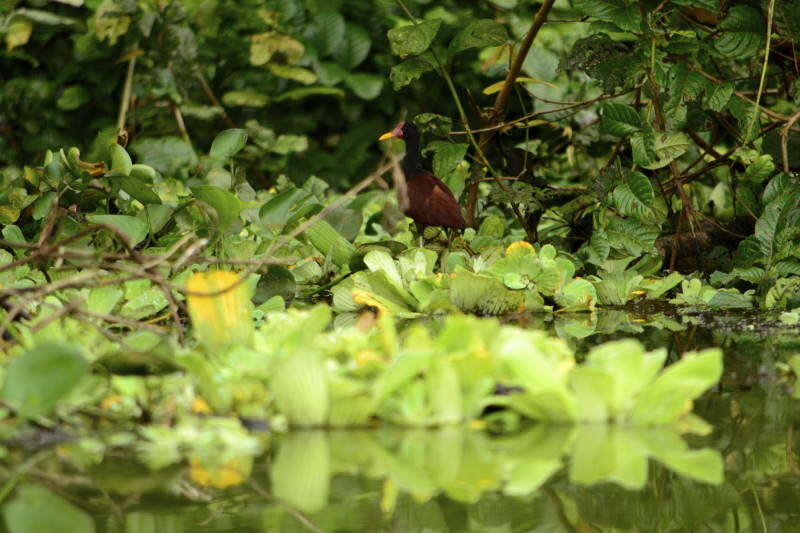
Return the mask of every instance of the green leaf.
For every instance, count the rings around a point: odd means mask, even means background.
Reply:
[[[242,129],[226,129],[219,133],[213,141],[209,153],[212,158],[222,160],[228,160],[242,150],[246,144],[248,136],[246,130]]]
[[[657,136],[655,143],[656,160],[648,165],[640,165],[645,168],[653,170],[665,167],[672,161],[686,152],[691,144],[689,137],[683,133],[677,132],[675,133],[663,133]]]
[[[365,73],[355,73],[349,75],[345,78],[345,82],[350,89],[360,98],[366,100],[373,100],[379,95],[383,87],[384,82],[384,78],[375,74]]]
[[[624,104],[608,103],[603,105],[601,109],[602,115],[602,127],[604,131],[613,135],[622,136],[635,133],[641,130],[643,126],[640,116],[633,107]]]
[[[156,172],[153,168],[148,165],[142,164],[133,164],[131,168],[130,176],[139,180],[148,183],[152,183],[156,177]]]
[[[153,203],[155,204],[147,204],[144,209],[137,216],[147,224],[151,233],[155,234],[162,230],[164,227],[170,220],[175,211],[174,207],[167,205]]]
[[[459,32],[450,43],[449,47],[452,52],[457,53],[461,51],[476,47],[499,46],[508,41],[508,35],[504,26],[492,19],[482,19],[470,23]]]
[[[593,310],[598,299],[595,287],[588,280],[582,279],[573,279],[560,288],[554,296],[554,299],[559,306],[573,310]]]
[[[148,229],[146,224],[141,220],[135,217],[126,215],[91,215],[86,218],[96,224],[101,224],[109,226],[127,238],[129,246],[134,247],[142,241],[148,234]]]
[[[259,211],[259,217],[263,225],[271,227],[280,227],[286,224],[288,221],[292,207],[301,199],[308,196],[308,192],[302,189],[292,187],[278,194],[266,202]]]
[[[723,33],[713,40],[714,47],[723,55],[730,58],[743,59],[753,56],[762,49],[765,37],[764,21],[760,11],[745,5],[737,5],[730,8],[727,16],[718,24]]]
[[[59,401],[79,383],[86,373],[89,366],[83,355],[83,351],[77,346],[60,343],[49,343],[39,345],[14,359],[9,365],[2,394],[4,401],[13,407],[23,417],[32,418],[48,414],[55,408]]]
[[[256,34],[251,36],[250,51],[250,64],[258,66],[267,64],[273,57],[276,53],[280,53],[288,64],[294,63],[302,57],[305,51],[304,45],[290,36],[273,32]]]
[[[312,96],[322,95],[329,96],[344,97],[344,91],[338,88],[328,87],[302,87],[290,90],[279,95],[274,100],[275,102],[279,102],[287,100],[297,101]]]
[[[355,247],[337,231],[325,220],[319,220],[306,230],[304,235],[313,246],[327,257],[330,256],[334,263],[339,266],[344,266],[355,252]]]
[[[268,96],[254,89],[243,89],[241,90],[228,91],[222,95],[222,101],[226,106],[235,107],[264,107],[268,104],[270,100]]]
[[[435,175],[443,179],[451,174],[455,170],[457,166],[463,159],[468,149],[468,145],[464,143],[453,143],[445,141],[434,141],[429,144],[427,148],[434,151],[433,164],[433,171]]]
[[[309,85],[314,83],[318,80],[316,74],[304,68],[288,65],[270,63],[268,66],[271,72],[278,77],[289,79],[299,82],[305,85]]]
[[[27,243],[21,230],[18,226],[14,225],[8,225],[2,228],[2,236],[7,240],[13,243],[22,244]]]
[[[328,433],[316,429],[315,431],[305,431],[289,432],[279,448],[270,470],[271,489],[277,498],[304,513],[323,512],[328,504],[332,473],[331,454]]]
[[[648,207],[652,207],[655,197],[654,191],[651,183],[648,177],[639,172],[629,172],[627,175],[627,182],[629,187],[632,192],[642,204]]]
[[[387,34],[390,42],[393,53],[403,56],[408,55],[418,55],[426,51],[430,46],[441,24],[441,20],[437,19],[431,19],[415,24],[407,25],[389,30]]]
[[[191,190],[195,198],[212,207],[217,215],[217,220],[220,231],[224,231],[233,222],[237,219],[243,206],[240,200],[231,192],[216,186],[207,185],[191,187]]]
[[[54,520],[57,521],[57,530],[61,533],[94,533],[95,529],[94,522],[88,514],[65,499],[42,487],[34,485],[23,485],[18,489],[14,498],[3,508],[3,514],[9,533],[36,533],[54,530]]]
[[[321,426],[326,422],[329,409],[328,387],[325,369],[321,355],[312,350],[303,350],[287,354],[276,364],[270,383],[271,391],[280,413],[286,416],[291,425],[304,427],[313,426]]]
[[[77,109],[87,103],[91,98],[90,91],[81,85],[75,85],[67,88],[58,99],[56,103],[59,109],[66,111],[71,111]]]
[[[424,73],[433,69],[433,66],[426,60],[419,57],[409,57],[400,63],[392,67],[390,74],[390,80],[392,81],[394,89],[398,90],[420,77]]]
[[[656,425],[672,423],[691,409],[691,401],[718,382],[722,372],[722,351],[718,348],[711,348],[698,353],[685,353],[681,360],[664,370],[649,387],[643,390],[631,414],[631,422],[640,425]]]
[[[160,198],[154,191],[151,185],[140,180],[132,176],[124,176],[118,179],[121,189],[143,204],[160,204],[161,202]]]
[[[630,141],[632,152],[632,156],[635,163],[640,166],[645,166],[651,164],[656,159],[655,144],[655,131],[651,125],[645,124],[642,131],[636,133],[631,136]]]
[[[313,18],[313,27],[316,33],[316,42],[320,56],[326,56],[334,53],[343,45],[346,32],[346,26],[345,21],[342,15],[336,11],[332,10],[324,10],[316,13]]]
[[[524,307],[524,296],[522,292],[510,290],[500,281],[492,277],[463,272],[456,275],[451,282],[450,297],[451,302],[465,312],[478,312],[491,315],[500,315],[519,310]]]
[[[729,101],[733,93],[734,87],[733,82],[725,82],[721,83],[716,83],[712,84],[711,89],[706,95],[704,102],[705,106],[710,109],[718,112],[723,110]]]
[[[347,22],[344,41],[334,54],[337,63],[347,70],[352,70],[363,62],[368,55],[372,43],[368,32],[360,26]]]
[[[597,18],[601,20],[613,23],[622,30],[636,32],[641,30],[642,19],[637,3],[627,3],[622,0],[573,0],[572,4],[574,9],[581,14]]]
[[[774,164],[771,156],[767,154],[762,154],[757,157],[755,161],[748,166],[745,173],[745,178],[757,182],[761,182],[772,174],[775,169],[775,164]]]
[[[13,14],[30,20],[39,24],[55,26],[68,25],[72,25],[76,23],[76,19],[59,15],[48,11],[36,9],[22,8],[14,11]]]
[[[458,372],[454,366],[447,358],[437,357],[432,360],[430,367],[426,376],[426,383],[428,391],[430,414],[429,423],[436,425],[453,424],[462,420],[462,405],[463,401]]]
[[[130,156],[123,147],[115,143],[109,147],[109,151],[111,158],[111,171],[114,173],[128,176],[132,169],[132,162]]]
[[[33,28],[33,24],[29,21],[22,18],[12,18],[7,24],[5,38],[7,50],[10,51],[19,46],[24,46],[29,40],[32,34]]]
[[[92,312],[104,315],[109,314],[124,295],[124,291],[114,287],[106,286],[104,287],[96,287],[91,289],[87,302],[87,309]]]
[[[324,218],[332,227],[346,239],[351,242],[355,240],[361,229],[363,221],[363,215],[360,210],[345,208],[338,208],[329,212]]]
[[[136,154],[138,161],[154,168],[166,177],[173,177],[180,172],[197,163],[197,157],[192,147],[182,139],[172,136],[165,137],[154,137],[138,140],[129,146],[132,152]]]

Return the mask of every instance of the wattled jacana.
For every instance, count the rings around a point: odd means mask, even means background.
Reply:
[[[423,167],[422,156],[420,149],[420,132],[412,122],[400,122],[393,130],[380,136],[379,140],[394,138],[404,139],[406,146],[406,153],[401,162],[401,166],[407,183],[408,206],[403,213],[410,218],[417,224],[421,241],[426,226],[434,226],[462,230],[466,228],[466,223],[457,200],[450,189],[439,179]]]

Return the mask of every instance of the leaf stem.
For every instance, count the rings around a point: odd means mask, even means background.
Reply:
[[[744,140],[748,142],[754,124],[759,112],[760,102],[765,82],[767,68],[770,52],[772,28],[775,0],[770,0],[768,8],[767,33],[764,57],[761,72],[758,90],[754,104],[752,115],[750,119],[745,133]]]
[[[138,44],[135,46],[128,63],[123,89],[123,93],[121,97],[120,106],[117,123],[117,134],[121,133],[124,129],[132,91],[132,81],[135,68],[136,60],[138,56]]]

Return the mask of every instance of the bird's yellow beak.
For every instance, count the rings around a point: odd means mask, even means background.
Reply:
[[[396,134],[392,131],[388,132],[387,132],[381,135],[378,140],[380,141],[396,137]]]

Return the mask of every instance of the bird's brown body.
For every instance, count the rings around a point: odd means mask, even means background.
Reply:
[[[393,137],[403,139],[406,144],[406,153],[401,163],[406,182],[408,201],[408,206],[403,213],[412,219],[418,225],[421,236],[426,226],[434,226],[462,230],[466,228],[466,223],[457,200],[445,183],[424,168],[420,148],[420,135],[416,126],[410,122],[401,122],[395,129],[383,135],[381,139]]]
[[[458,203],[454,195],[444,183],[429,172],[423,172],[407,180],[408,206],[404,213],[418,224],[425,226],[435,226],[458,229],[466,229],[466,222],[462,214]]]

